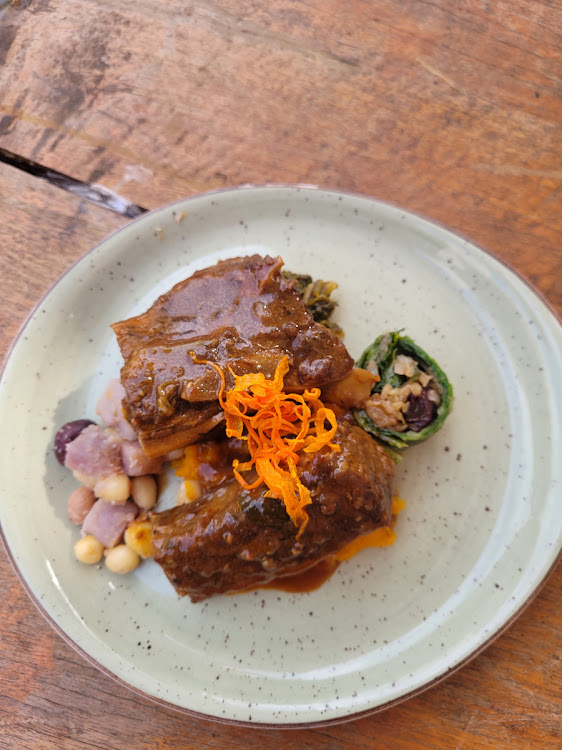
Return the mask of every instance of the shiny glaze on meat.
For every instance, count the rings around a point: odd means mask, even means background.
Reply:
[[[127,418],[137,431],[143,448],[149,457],[158,456],[196,441],[219,423],[223,416],[217,400],[219,381],[216,371],[202,360],[218,363],[227,375],[227,387],[232,384],[229,368],[237,375],[260,371],[271,378],[281,358],[287,355],[291,367],[284,381],[286,391],[299,391],[338,380],[351,370],[353,363],[342,342],[326,328],[316,323],[290,281],[284,280],[280,273],[282,259],[255,256],[226,260],[194,274],[164,295],[144,314],[113,325],[125,362],[120,377],[126,391],[124,406]]]
[[[302,454],[298,469],[300,480],[311,490],[312,504],[308,506],[309,523],[298,539],[297,531],[279,500],[265,497],[265,486],[249,491],[243,490],[235,480],[228,480],[189,505],[182,505],[152,516],[154,558],[161,566],[179,594],[191,596],[192,601],[199,601],[215,594],[245,590],[307,569],[344,547],[355,538],[391,522],[393,463],[384,450],[360,428],[345,421],[340,424],[336,438],[341,447],[341,453],[325,448],[314,454]]]

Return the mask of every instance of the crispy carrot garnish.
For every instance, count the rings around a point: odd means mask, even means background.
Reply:
[[[227,391],[224,373],[216,363],[208,362],[218,373],[220,380],[219,401],[225,413],[227,437],[234,437],[247,441],[250,455],[250,461],[240,463],[237,459],[233,463],[234,475],[243,488],[252,489],[264,483],[269,487],[266,495],[282,500],[289,516],[302,534],[308,520],[308,515],[304,509],[311,501],[310,492],[300,481],[296,468],[299,462],[299,452],[315,452],[325,446],[337,451],[341,448],[332,441],[337,429],[335,413],[323,405],[318,388],[306,390],[301,394],[283,393],[283,380],[289,369],[288,357],[283,357],[277,367],[273,379],[268,380],[262,372],[237,376],[231,371],[234,381],[234,386]],[[250,484],[241,475],[253,469],[257,474],[257,479]]]

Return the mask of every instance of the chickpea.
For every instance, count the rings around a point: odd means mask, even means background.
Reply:
[[[131,482],[129,477],[124,474],[114,474],[99,480],[94,487],[94,492],[97,497],[107,502],[114,504],[122,504],[126,502],[131,493]]]
[[[148,510],[156,504],[157,496],[157,485],[153,476],[149,475],[144,475],[131,478],[131,491],[132,499],[138,507],[144,510]]]
[[[73,523],[78,524],[82,524],[85,518],[95,502],[95,497],[93,491],[86,487],[82,486],[74,490],[68,498],[67,507],[68,516]]]
[[[152,557],[154,553],[152,543],[152,524],[148,521],[136,521],[129,525],[125,531],[124,538],[125,544],[143,558],[147,558]]]
[[[94,564],[99,562],[103,556],[104,548],[102,543],[92,535],[87,535],[76,542],[74,546],[74,551],[77,561],[87,564]]]
[[[185,479],[181,484],[178,489],[176,500],[177,505],[189,503],[201,496],[201,491],[200,484],[198,480]]]
[[[93,489],[96,484],[98,480],[95,476],[86,474],[82,472],[76,470],[72,472],[75,479],[81,484],[90,489]]]
[[[106,551],[105,558],[105,563],[108,569],[113,572],[122,575],[129,573],[139,565],[140,561],[140,556],[132,549],[125,544],[120,544]]]

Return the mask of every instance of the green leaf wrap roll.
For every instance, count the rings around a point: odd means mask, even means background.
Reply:
[[[356,365],[372,372],[380,377],[380,381],[375,384],[369,398],[362,409],[356,410],[355,419],[361,427],[391,447],[400,450],[425,440],[441,428],[452,407],[453,390],[446,375],[436,362],[410,338],[397,331],[384,334],[378,337],[372,345],[365,350]]]

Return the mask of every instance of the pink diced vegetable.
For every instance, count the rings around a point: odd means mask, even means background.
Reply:
[[[65,467],[95,477],[103,477],[122,472],[121,449],[121,439],[112,431],[104,429],[96,425],[91,425],[80,433],[78,437],[68,444],[65,459]]]
[[[123,470],[125,474],[132,477],[160,473],[162,466],[163,458],[148,458],[144,453],[143,449],[138,441],[124,441],[121,446]]]
[[[125,440],[132,440],[136,439],[136,432],[130,423],[126,420],[123,409],[122,401],[126,394],[123,386],[118,379],[112,379],[108,384],[106,390],[99,400],[96,407],[96,412],[106,426],[115,428]]]
[[[85,518],[82,528],[82,535],[92,535],[106,547],[113,547],[120,541],[126,528],[136,517],[139,511],[136,505],[128,500],[125,504],[116,505],[108,503],[102,500],[97,500]]]
[[[57,459],[61,465],[65,464],[66,453],[68,444],[77,438],[81,432],[89,426],[95,424],[93,421],[86,419],[79,419],[68,422],[61,427],[56,433],[54,443],[55,454]]]

